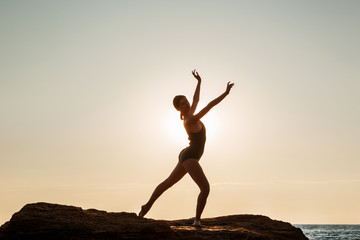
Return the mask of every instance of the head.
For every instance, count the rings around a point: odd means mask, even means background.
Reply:
[[[173,100],[173,104],[176,109],[181,112],[181,119],[183,119],[182,115],[190,109],[190,104],[185,96],[181,95],[176,95]]]

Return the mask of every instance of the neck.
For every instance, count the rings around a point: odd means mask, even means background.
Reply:
[[[181,112],[182,116],[184,116],[184,118],[186,118],[190,116],[190,111],[185,111],[187,112]]]

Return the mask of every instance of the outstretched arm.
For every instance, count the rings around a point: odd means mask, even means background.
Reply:
[[[198,113],[194,116],[197,120],[201,119],[203,116],[209,112],[209,110],[219,103],[229,94],[231,89],[234,85],[234,83],[232,83],[228,82],[227,85],[226,91],[218,97],[210,102],[206,107],[205,107]]]
[[[192,104],[190,110],[192,114],[195,112],[197,106],[199,101],[200,93],[201,78],[196,70],[193,70],[192,73],[193,75],[197,80],[198,81],[193,98]]]

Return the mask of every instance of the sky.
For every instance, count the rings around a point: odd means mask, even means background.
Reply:
[[[262,0],[250,1],[110,1],[52,1],[38,0],[30,1],[0,1],[0,225],[7,221],[27,203],[46,202],[100,209],[112,212],[138,212],[156,186],[168,176],[177,163],[179,152],[189,143],[177,111],[173,108],[172,100],[175,95],[184,94],[191,100],[197,83],[190,72],[196,68],[202,78],[201,94],[197,111],[225,91],[228,80],[236,84],[229,95],[202,119],[207,129],[207,143],[200,163],[210,183],[211,192],[202,217],[212,217],[236,214],[259,214],[295,224],[360,224],[360,125],[360,71],[360,1],[309,0],[301,1]],[[157,219],[194,218],[198,188],[188,175],[162,195],[146,217]]]

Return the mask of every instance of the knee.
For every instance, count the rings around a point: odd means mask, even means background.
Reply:
[[[207,196],[208,194],[209,196],[210,191],[210,187],[208,182],[207,184],[203,185],[200,189],[201,193]]]

